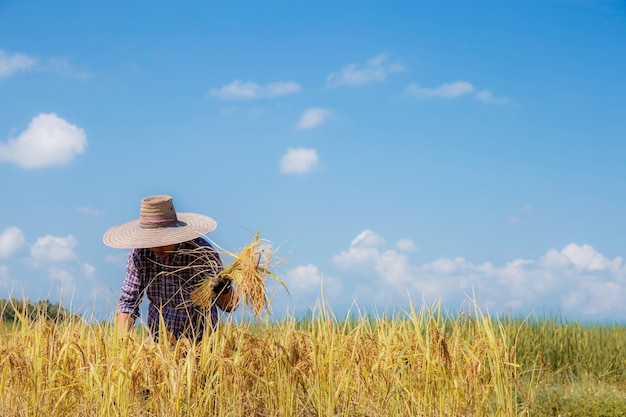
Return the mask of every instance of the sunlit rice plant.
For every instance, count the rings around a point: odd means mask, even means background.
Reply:
[[[437,307],[409,311],[404,316],[336,318],[327,306],[320,304],[307,320],[288,318],[273,323],[268,320],[224,324],[198,345],[181,338],[175,344],[150,342],[143,330],[118,340],[112,325],[90,324],[80,320],[58,323],[21,317],[21,326],[3,332],[0,342],[0,415],[117,416],[303,416],[503,416],[519,415],[514,398],[517,369],[506,341],[499,337],[490,318],[479,314],[471,319],[445,317]]]
[[[276,321],[268,314],[261,320],[226,321],[197,345],[182,337],[172,345],[165,340],[153,343],[142,326],[120,340],[112,323],[88,322],[76,315],[59,316],[53,319],[44,315],[29,315],[17,308],[15,318],[0,325],[0,416],[103,416],[198,417],[203,416],[308,417],[320,416],[515,417],[570,415],[616,417],[626,415],[626,328],[618,325],[595,326],[549,320],[495,319],[480,312],[478,308],[453,315],[445,314],[438,305],[422,306],[392,315],[372,316],[357,312],[339,319],[322,300],[308,315],[299,318],[287,317]]]
[[[271,270],[276,266],[273,262],[273,247],[265,240],[260,238],[260,232],[255,232],[252,241],[239,252],[232,252],[218,247],[221,255],[231,259],[216,276],[207,276],[201,284],[191,293],[192,301],[198,305],[206,307],[211,305],[216,294],[213,289],[213,284],[218,277],[232,280],[234,284],[235,298],[243,300],[245,306],[249,307],[256,317],[261,317],[262,313],[268,308],[268,296],[266,288],[266,278],[269,277],[280,283],[286,291],[287,289],[286,283]]]

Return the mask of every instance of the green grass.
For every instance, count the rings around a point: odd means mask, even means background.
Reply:
[[[558,317],[509,320],[503,320],[502,328],[510,344],[515,346],[515,356],[521,370],[519,385],[525,401],[530,407],[534,416],[606,416],[626,416],[626,327],[616,323],[584,323],[573,321],[568,322]]]

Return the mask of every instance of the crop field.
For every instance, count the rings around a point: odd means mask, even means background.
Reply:
[[[556,317],[494,319],[476,310],[447,315],[437,306],[426,306],[388,317],[353,316],[339,320],[322,305],[308,317],[273,320],[269,318],[224,323],[211,335],[195,346],[184,340],[173,343],[149,341],[142,328],[120,340],[113,323],[89,323],[71,315],[60,321],[19,315],[0,329],[0,416],[283,416],[370,416],[626,416],[626,328],[615,324],[585,324],[566,322]]]

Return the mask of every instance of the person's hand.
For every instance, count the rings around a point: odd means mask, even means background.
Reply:
[[[218,275],[214,280],[212,289],[215,294],[219,295],[227,293],[231,290],[232,281],[231,280],[220,275]]]

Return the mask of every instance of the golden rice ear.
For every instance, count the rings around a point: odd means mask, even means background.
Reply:
[[[224,251],[224,253],[233,259],[217,276],[231,279],[234,284],[235,297],[242,300],[244,305],[249,308],[259,319],[265,310],[269,309],[266,287],[266,277],[270,277],[279,283],[288,291],[285,282],[270,270],[276,266],[272,262],[273,255],[272,248],[267,241],[260,239],[260,232],[256,231],[252,241],[238,253]],[[217,277],[213,276],[205,279],[191,294],[192,301],[198,305],[206,307],[210,306],[215,296],[213,289],[213,282]]]

